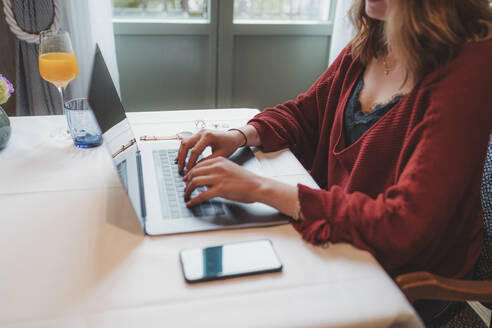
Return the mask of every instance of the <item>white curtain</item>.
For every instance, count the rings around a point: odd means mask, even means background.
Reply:
[[[338,0],[337,2],[335,14],[333,34],[332,36],[330,49],[329,60],[330,65],[337,57],[341,51],[348,43],[352,39],[354,35],[355,31],[352,25],[348,16],[348,12],[355,0]]]
[[[115,46],[112,19],[112,12],[110,0],[62,0],[62,2],[65,24],[70,34],[79,66],[79,75],[71,84],[72,97],[87,97],[96,43],[98,43],[107,65],[116,88],[119,93],[119,76],[116,59]]]

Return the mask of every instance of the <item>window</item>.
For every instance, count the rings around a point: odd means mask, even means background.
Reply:
[[[113,12],[113,17],[117,19],[139,19],[146,18],[168,20],[184,20],[208,19],[208,0],[112,0]]]
[[[294,99],[298,94],[307,90],[328,65],[330,44],[336,2],[344,0],[111,0],[113,7],[113,25],[115,33],[115,43],[120,79],[122,100],[126,109],[131,111],[138,110],[212,108],[250,107],[263,108],[273,106],[288,99]]]
[[[327,22],[329,19],[329,15],[331,0],[234,0],[234,23],[274,23],[281,21],[294,23],[309,22]]]

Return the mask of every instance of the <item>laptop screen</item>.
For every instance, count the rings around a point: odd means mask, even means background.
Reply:
[[[140,152],[137,145],[136,139],[126,115],[104,59],[97,44],[93,65],[88,100],[103,134],[104,143],[112,158],[113,162],[116,167],[123,185],[129,196],[130,200],[143,228],[144,226],[146,213],[145,208],[145,199],[143,187],[143,181]]]

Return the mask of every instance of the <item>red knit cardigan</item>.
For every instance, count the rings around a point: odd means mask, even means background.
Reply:
[[[254,117],[249,123],[258,131],[264,151],[274,151],[289,146],[323,190],[315,190],[299,184],[299,197],[304,220],[294,226],[308,242],[319,244],[326,242],[347,242],[372,253],[387,271],[393,275],[411,271],[424,270],[451,277],[463,277],[472,267],[481,252],[483,233],[483,223],[481,215],[480,188],[485,156],[492,125],[492,41],[467,44],[454,59],[424,78],[387,113],[352,145],[345,147],[343,131],[343,113],[351,91],[364,68],[359,61],[353,58],[348,46],[306,93],[299,95],[296,99],[266,110]]]

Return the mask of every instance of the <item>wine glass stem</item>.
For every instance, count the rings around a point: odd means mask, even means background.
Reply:
[[[60,95],[61,101],[62,111],[62,115],[66,114],[65,113],[65,108],[64,95],[64,91],[63,87],[59,87],[57,88],[58,90]]]

